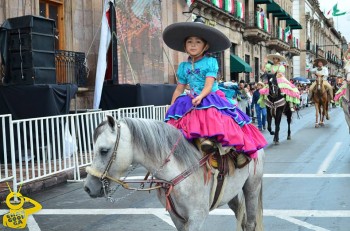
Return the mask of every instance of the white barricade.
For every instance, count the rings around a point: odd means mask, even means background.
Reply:
[[[16,182],[16,174],[15,161],[11,156],[12,151],[13,147],[13,142],[11,142],[13,139],[13,133],[12,120],[12,116],[8,114],[9,115],[0,115],[0,126],[1,130],[0,143],[1,144],[0,149],[0,182],[11,181]]]
[[[11,154],[11,164],[7,155],[4,155],[4,163],[0,163],[0,182],[13,179],[13,190],[17,190],[18,185],[26,183],[66,171],[73,171],[74,175],[74,180],[80,180],[80,169],[91,164],[93,156],[93,134],[95,129],[106,117],[106,115],[110,115],[117,119],[121,119],[125,117],[153,119],[163,121],[167,106],[144,106],[140,107],[123,108],[107,111],[88,111],[83,113],[37,118],[18,120],[11,121],[11,115],[0,116],[0,123],[2,130],[2,141],[5,145],[0,151]],[[7,126],[9,131],[4,131]],[[10,134],[8,138],[5,134]],[[17,170],[18,177],[15,176]],[[6,144],[11,144],[10,147]]]

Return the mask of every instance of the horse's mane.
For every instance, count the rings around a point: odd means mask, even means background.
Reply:
[[[141,148],[145,155],[155,158],[160,161],[164,161],[170,153],[173,148],[175,152],[172,154],[185,168],[199,162],[198,161],[201,157],[199,152],[195,148],[195,147],[186,140],[179,130],[172,126],[164,122],[153,120],[148,119],[144,119],[124,118],[122,121],[127,125],[130,130],[133,140],[133,145]],[[180,138],[178,143],[174,149],[175,142]]]

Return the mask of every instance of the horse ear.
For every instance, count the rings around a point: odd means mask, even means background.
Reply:
[[[113,117],[109,115],[107,115],[107,121],[109,126],[113,128],[115,127],[115,121]]]

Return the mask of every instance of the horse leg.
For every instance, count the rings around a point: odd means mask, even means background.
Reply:
[[[271,124],[272,124],[272,120],[271,109],[269,108],[267,108],[267,126],[268,124],[267,129],[269,131],[270,135],[274,135],[275,133],[276,132],[272,131]]]
[[[329,104],[328,103],[324,105],[324,110],[326,115],[326,119],[329,120],[330,118],[328,112],[329,108]]]
[[[276,112],[275,123],[275,129],[274,142],[276,145],[279,144],[279,136],[280,126],[282,115],[282,110],[280,114],[279,112],[278,115]]]
[[[287,140],[291,140],[291,131],[290,126],[292,118],[292,112],[289,110],[291,109],[289,109],[286,114],[287,118],[288,130],[287,136]]]
[[[259,231],[263,230],[263,226],[262,222],[263,218],[262,193],[262,180],[263,170],[262,166],[263,164],[262,159],[259,158],[255,171],[251,171],[250,175],[247,180],[243,187],[243,191],[245,199],[247,218],[247,223],[244,230],[247,231]]]
[[[244,197],[243,192],[242,190],[239,194],[230,201],[229,200],[228,205],[234,213],[236,218],[236,231],[243,231],[245,226],[246,226],[246,210]]]
[[[318,121],[319,117],[318,119],[319,113],[319,107],[318,103],[315,102],[316,116],[315,114],[316,117],[315,128],[318,128],[319,126]]]

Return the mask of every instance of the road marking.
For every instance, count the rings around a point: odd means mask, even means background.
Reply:
[[[330,153],[327,156],[324,160],[320,167],[319,168],[318,172],[316,173],[321,174],[325,172],[326,172],[330,164],[334,158],[334,157],[339,149],[342,143],[341,142],[337,142],[334,146]]]
[[[300,173],[296,174],[264,174],[263,177],[266,178],[350,178],[350,174],[324,174],[320,173],[314,174],[303,174]],[[144,176],[130,176],[126,178],[128,179],[131,180],[143,180],[144,178]],[[121,178],[124,179],[126,179],[125,178]]]
[[[128,215],[126,214],[135,215],[149,215],[168,214],[164,208],[126,208],[124,209],[43,209],[38,212],[33,216],[42,215]],[[315,217],[326,218],[324,217],[349,218],[350,216],[350,210],[289,210],[263,209],[264,216],[277,217],[277,216],[300,217]],[[215,216],[228,215],[235,215],[231,209],[217,209],[208,213]],[[0,216],[8,212],[8,210],[0,210]]]
[[[349,178],[350,176],[350,174],[264,174],[263,177],[266,178]]]
[[[330,231],[330,230],[322,228],[318,226],[313,225],[308,223],[291,217],[282,216],[278,216],[276,217],[290,222],[295,224],[299,226],[302,226],[308,229],[316,231]]]
[[[47,215],[152,215],[156,216],[165,222],[170,226],[175,227],[167,211],[163,208],[127,208],[123,209],[43,209],[38,212],[33,216]],[[330,231],[294,218],[301,217],[309,217],[316,218],[314,217],[325,218],[350,218],[350,210],[275,210],[263,209],[264,216],[273,217],[279,218],[308,229],[316,231]],[[231,209],[217,209],[209,213],[209,215],[216,216],[233,216],[234,214]],[[28,219],[28,231],[42,231],[32,215]],[[8,212],[8,210],[0,210],[0,216]]]
[[[27,220],[27,226],[29,231],[41,231],[41,230],[38,224],[34,218],[33,216],[29,216]]]

